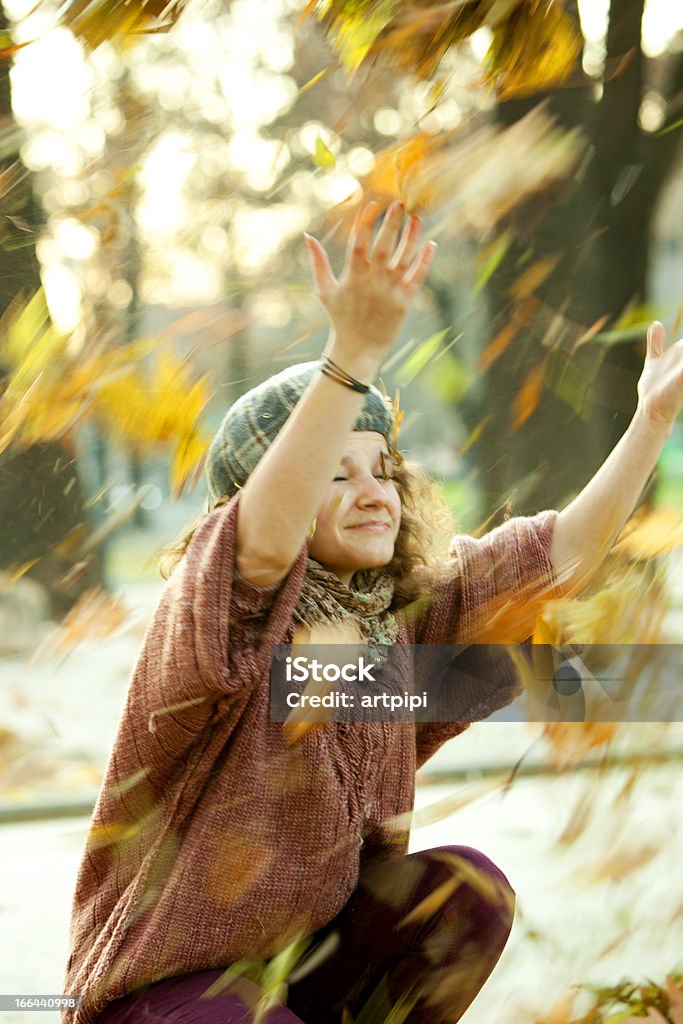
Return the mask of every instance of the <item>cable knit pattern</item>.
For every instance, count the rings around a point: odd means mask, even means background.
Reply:
[[[445,741],[467,727],[460,721],[415,726],[388,723],[334,724],[308,730],[298,744],[285,745],[281,726],[269,720],[269,670],[271,646],[294,638],[294,612],[307,567],[305,546],[283,584],[259,588],[238,577],[233,566],[240,493],[205,519],[166,586],[146,634],[93,815],[74,895],[64,993],[84,996],[81,1009],[63,1012],[64,1024],[91,1024],[109,1003],[144,985],[187,972],[223,967],[243,958],[271,956],[303,932],[318,930],[341,910],[355,887],[362,862],[407,852],[415,770]],[[482,539],[455,538],[453,576],[414,617],[402,617],[398,643],[470,642],[487,614],[487,606],[501,597],[530,598],[555,584],[548,554],[555,512],[512,521]],[[482,692],[467,695],[468,708],[454,692],[454,708],[484,717],[514,697],[512,680],[504,674],[481,684]]]

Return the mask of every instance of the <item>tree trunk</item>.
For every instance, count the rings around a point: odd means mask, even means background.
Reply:
[[[561,200],[543,208],[536,199],[514,214],[516,241],[503,266],[491,280],[492,338],[513,318],[522,325],[509,347],[491,366],[486,377],[486,408],[477,414],[491,416],[477,449],[486,508],[499,507],[511,498],[514,512],[527,515],[545,507],[562,507],[588,481],[625,430],[637,404],[636,386],[644,355],[644,338],[607,347],[603,341],[590,342],[571,353],[582,331],[606,316],[605,331],[627,308],[645,302],[650,226],[658,195],[672,165],[677,136],[647,136],[638,125],[643,86],[643,60],[640,37],[644,0],[621,0],[610,9],[605,82],[600,100],[593,99],[593,84],[549,93],[548,99],[561,127],[581,126],[593,151],[586,173]],[[559,259],[553,273],[534,293],[539,305],[527,304],[528,323],[523,308],[511,301],[508,289],[521,273],[519,261],[526,256],[523,266],[552,255]],[[543,395],[534,413],[515,430],[516,400],[530,371],[543,365]],[[511,124],[540,101],[538,97],[499,105],[498,118]]]

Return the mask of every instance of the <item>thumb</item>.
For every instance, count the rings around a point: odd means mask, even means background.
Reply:
[[[656,358],[663,355],[666,336],[665,328],[661,322],[656,321],[649,325],[647,336],[647,355],[652,358]]]
[[[304,238],[312,259],[314,279],[318,289],[321,293],[328,290],[336,282],[326,251],[320,242],[308,233],[304,232]]]

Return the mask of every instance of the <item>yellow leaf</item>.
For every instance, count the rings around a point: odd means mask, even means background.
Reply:
[[[556,752],[562,754],[565,764],[579,762],[589,750],[606,746],[613,740],[618,728],[618,723],[608,722],[545,722],[543,733],[552,745]]]
[[[100,426],[124,441],[143,450],[159,446],[170,446],[174,452],[171,469],[172,485],[176,493],[188,482],[195,479],[209,439],[198,429],[198,421],[210,397],[207,375],[194,381],[186,360],[179,360],[170,349],[161,352],[163,338],[147,339],[111,349],[102,348],[85,353],[71,350],[69,337],[58,334],[51,325],[44,296],[41,290],[20,307],[15,304],[3,319],[10,370],[4,391],[0,396],[0,452],[10,445],[23,446],[42,441],[55,441],[65,436],[87,417],[94,417]]]
[[[683,544],[683,519],[677,510],[666,508],[658,508],[653,510],[639,509],[628,522],[613,550],[617,554],[622,553],[633,559],[648,559],[671,551]]]
[[[330,68],[328,67],[319,72],[306,82],[299,90],[299,95],[303,94],[311,89],[321,81],[325,77],[329,74]]]
[[[315,142],[315,147],[313,157],[314,162],[318,167],[330,169],[334,167],[336,163],[334,155],[319,135]]]
[[[560,85],[566,80],[575,68],[582,48],[582,38],[575,19],[566,12],[556,3],[526,3],[517,7],[510,17],[495,28],[492,42],[487,57],[489,67],[488,80],[496,84],[501,100],[525,96]]]
[[[64,3],[58,13],[58,23],[68,28],[92,50],[104,42],[130,42],[131,38],[142,33],[166,32],[177,20],[189,0],[174,0],[170,3],[166,0],[118,0],[80,0],[76,2]],[[43,2],[36,7],[46,6]]]

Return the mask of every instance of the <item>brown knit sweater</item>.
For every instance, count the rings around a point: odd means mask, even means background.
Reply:
[[[71,949],[62,992],[83,996],[82,1009],[63,1013],[64,1024],[89,1024],[112,1001],[148,983],[198,970],[224,967],[240,959],[272,955],[298,935],[319,929],[341,910],[354,888],[366,858],[406,853],[409,835],[404,816],[413,809],[415,771],[444,741],[467,728],[462,722],[415,725],[393,723],[333,724],[308,731],[299,742],[288,747],[269,713],[269,672],[271,644],[292,642],[292,616],[305,572],[306,547],[282,584],[261,589],[236,576],[234,566],[239,495],[206,518],[165,588],[143,644],[93,816],[74,896],[70,931]],[[527,595],[556,585],[548,554],[556,512],[544,512],[534,517],[512,519],[480,540],[462,536],[454,540],[453,581],[438,587],[432,601],[416,620],[402,624],[399,643],[469,642],[499,595]],[[516,692],[509,679],[495,681],[473,701],[481,719],[511,700]]]

